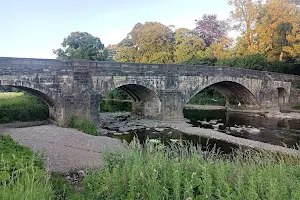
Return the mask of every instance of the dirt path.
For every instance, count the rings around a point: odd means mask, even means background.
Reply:
[[[42,125],[44,126],[39,126],[23,128],[9,128],[0,130],[0,132],[10,135],[14,140],[32,149],[36,152],[43,152],[46,158],[46,167],[51,171],[63,172],[64,173],[80,169],[91,168],[97,168],[101,167],[102,154],[105,149],[121,148],[121,144],[119,140],[107,137],[88,135],[74,129],[58,127],[54,125]]]

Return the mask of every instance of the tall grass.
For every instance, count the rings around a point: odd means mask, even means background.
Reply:
[[[16,143],[8,136],[0,136],[0,199],[7,200],[11,200],[28,199],[33,200],[48,199],[52,199],[53,195],[52,187],[50,181],[50,176],[44,171],[41,159],[35,157],[30,149],[22,146]]]
[[[144,148],[137,142],[133,142],[130,146],[122,150],[112,152],[106,152],[104,159],[104,166],[102,170],[96,171],[88,174],[84,181],[85,190],[82,199],[154,199],[225,199],[231,200],[250,199],[300,199],[300,174],[299,161],[293,158],[289,159],[268,153],[247,151],[247,152],[236,151],[233,156],[225,156],[214,152],[216,151],[206,152],[202,151],[192,146],[173,146],[169,147],[147,143]]]
[[[49,115],[48,106],[38,100],[33,96],[25,95],[22,93],[0,93],[0,123],[7,123],[17,121],[28,121],[43,120],[47,119]]]
[[[92,135],[98,135],[98,133],[97,128],[95,124],[89,120],[82,118],[73,116],[69,118],[68,123],[68,127],[70,128],[74,128],[85,133]]]

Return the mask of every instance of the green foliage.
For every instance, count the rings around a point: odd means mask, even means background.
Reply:
[[[52,199],[59,200],[63,200],[68,199],[72,200],[75,199],[79,199],[79,195],[74,186],[73,186],[66,180],[65,175],[60,173],[54,172],[53,173],[52,171],[50,180],[52,185],[52,189],[54,193],[54,198]]]
[[[251,54],[253,55],[248,55],[240,57],[236,57],[229,59],[220,59],[216,64],[216,65],[223,66],[228,66],[241,68],[257,70],[267,70],[268,68],[268,61],[266,57],[261,54]]]
[[[180,28],[182,29],[177,29],[174,34],[175,42],[174,62],[177,63],[183,63],[189,60],[202,58],[201,56],[205,50],[206,46],[204,41],[200,38],[197,36],[195,32],[188,29]]]
[[[125,111],[129,112],[132,111],[132,104],[131,102],[127,102],[113,101],[110,100],[106,101],[102,101],[100,104],[100,111],[103,112],[112,112],[121,111]],[[119,88],[113,90],[106,95],[106,99],[110,99],[114,100],[118,99],[119,100],[131,100],[131,97],[123,90]]]
[[[243,153],[239,150],[230,159],[214,151],[204,152],[192,146],[188,146],[174,145],[170,147],[164,146],[160,144],[156,145],[148,142],[142,147],[137,141],[124,149],[113,152],[106,152],[103,169],[90,173],[85,177],[84,182],[85,189],[83,193],[85,199],[177,199],[226,199],[230,200],[251,199],[300,199],[300,182],[299,178],[300,172],[298,168],[299,161],[294,157],[295,163],[287,161],[280,156],[273,155],[269,153],[247,151]]]
[[[297,105],[293,107],[293,109],[300,110],[300,105]]]
[[[63,43],[61,44],[63,48],[58,48],[60,49],[53,50],[53,52],[57,57],[57,59],[79,59],[94,60],[103,61],[107,59],[108,55],[108,51],[104,48],[104,44],[102,44],[100,38],[93,36],[90,34],[86,32],[72,32],[68,37],[64,38]]]
[[[49,110],[47,105],[39,100],[33,96],[25,95],[22,94],[24,93],[0,93],[0,123],[7,123],[17,121],[27,121],[42,120],[46,120],[49,116]]]
[[[172,30],[168,27],[160,23],[156,22],[146,22],[145,24],[137,23],[132,30],[118,45],[118,46],[115,58],[117,62],[129,62],[152,63],[173,63],[173,45],[174,39]]]
[[[30,199],[34,200],[47,199],[52,199],[53,195],[50,181],[49,180],[49,174],[45,173],[43,169],[43,163],[41,159],[33,154],[33,152],[28,148],[20,145],[15,142],[8,136],[0,136],[0,199]]]
[[[217,91],[212,88],[206,88],[204,89],[198,93],[189,100],[188,104],[208,105],[217,105],[224,106],[226,103],[226,99]]]
[[[226,66],[242,68],[249,69],[267,71],[275,72],[279,73],[283,73],[300,74],[296,64],[280,61],[269,61],[266,57],[261,54],[250,54],[252,55],[248,55],[237,57],[226,59],[219,59],[216,63],[215,65],[222,66]]]
[[[217,59],[211,58],[191,58],[189,59],[184,61],[182,64],[195,65],[200,65],[215,66],[215,64],[217,61]]]
[[[69,118],[68,123],[68,127],[70,128],[74,128],[78,130],[88,134],[97,136],[98,134],[97,128],[95,124],[92,122],[90,120],[78,117],[73,116]]]

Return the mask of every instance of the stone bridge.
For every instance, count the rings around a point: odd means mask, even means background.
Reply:
[[[221,67],[178,65],[105,62],[78,60],[65,60],[16,58],[0,57],[0,84],[19,88],[35,95],[44,101],[49,105],[50,117],[61,124],[65,123],[67,118],[73,115],[88,118],[97,122],[99,115],[99,104],[108,92],[116,88],[120,88],[127,92],[134,100],[133,112],[138,115],[160,118],[168,120],[177,120],[183,118],[183,107],[192,97],[205,88],[213,87],[226,97],[228,107],[236,108],[240,102],[242,109],[278,109],[282,106],[291,106],[300,102],[300,92],[298,88],[300,84],[300,77],[291,75],[249,70],[227,67]]]

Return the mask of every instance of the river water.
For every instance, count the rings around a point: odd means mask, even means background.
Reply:
[[[218,124],[219,122],[225,125],[220,127],[219,131],[224,132],[224,134],[228,134],[239,137],[263,142],[276,145],[285,146],[291,148],[295,147],[299,144],[300,138],[300,119],[285,119],[269,118],[257,116],[247,113],[239,113],[231,112],[223,110],[184,110],[184,114],[185,118],[190,119],[190,123],[197,127],[197,126],[205,128],[213,128],[210,124],[204,123],[207,121],[211,121],[218,120]],[[246,127],[243,129],[252,129],[256,130],[253,134],[251,131],[241,130],[241,127]],[[238,129],[230,130],[229,127],[238,127]]]
[[[254,140],[276,145],[285,146],[290,148],[294,148],[299,144],[300,138],[300,120],[296,119],[281,119],[269,118],[254,116],[250,114],[229,112],[224,110],[193,110],[187,109],[183,112],[188,124],[189,123],[196,127],[214,129],[224,133],[238,137]],[[140,141],[142,143],[149,139],[154,142],[172,143],[180,141],[186,141],[194,143],[199,143],[204,147],[208,146],[211,147],[214,145],[226,153],[231,152],[232,148],[236,148],[238,146],[223,142],[199,137],[183,133],[170,129],[165,129],[158,131],[154,129],[143,129],[132,132],[127,135],[117,135],[113,137],[129,142],[136,136]],[[216,129],[216,123],[220,127]]]

